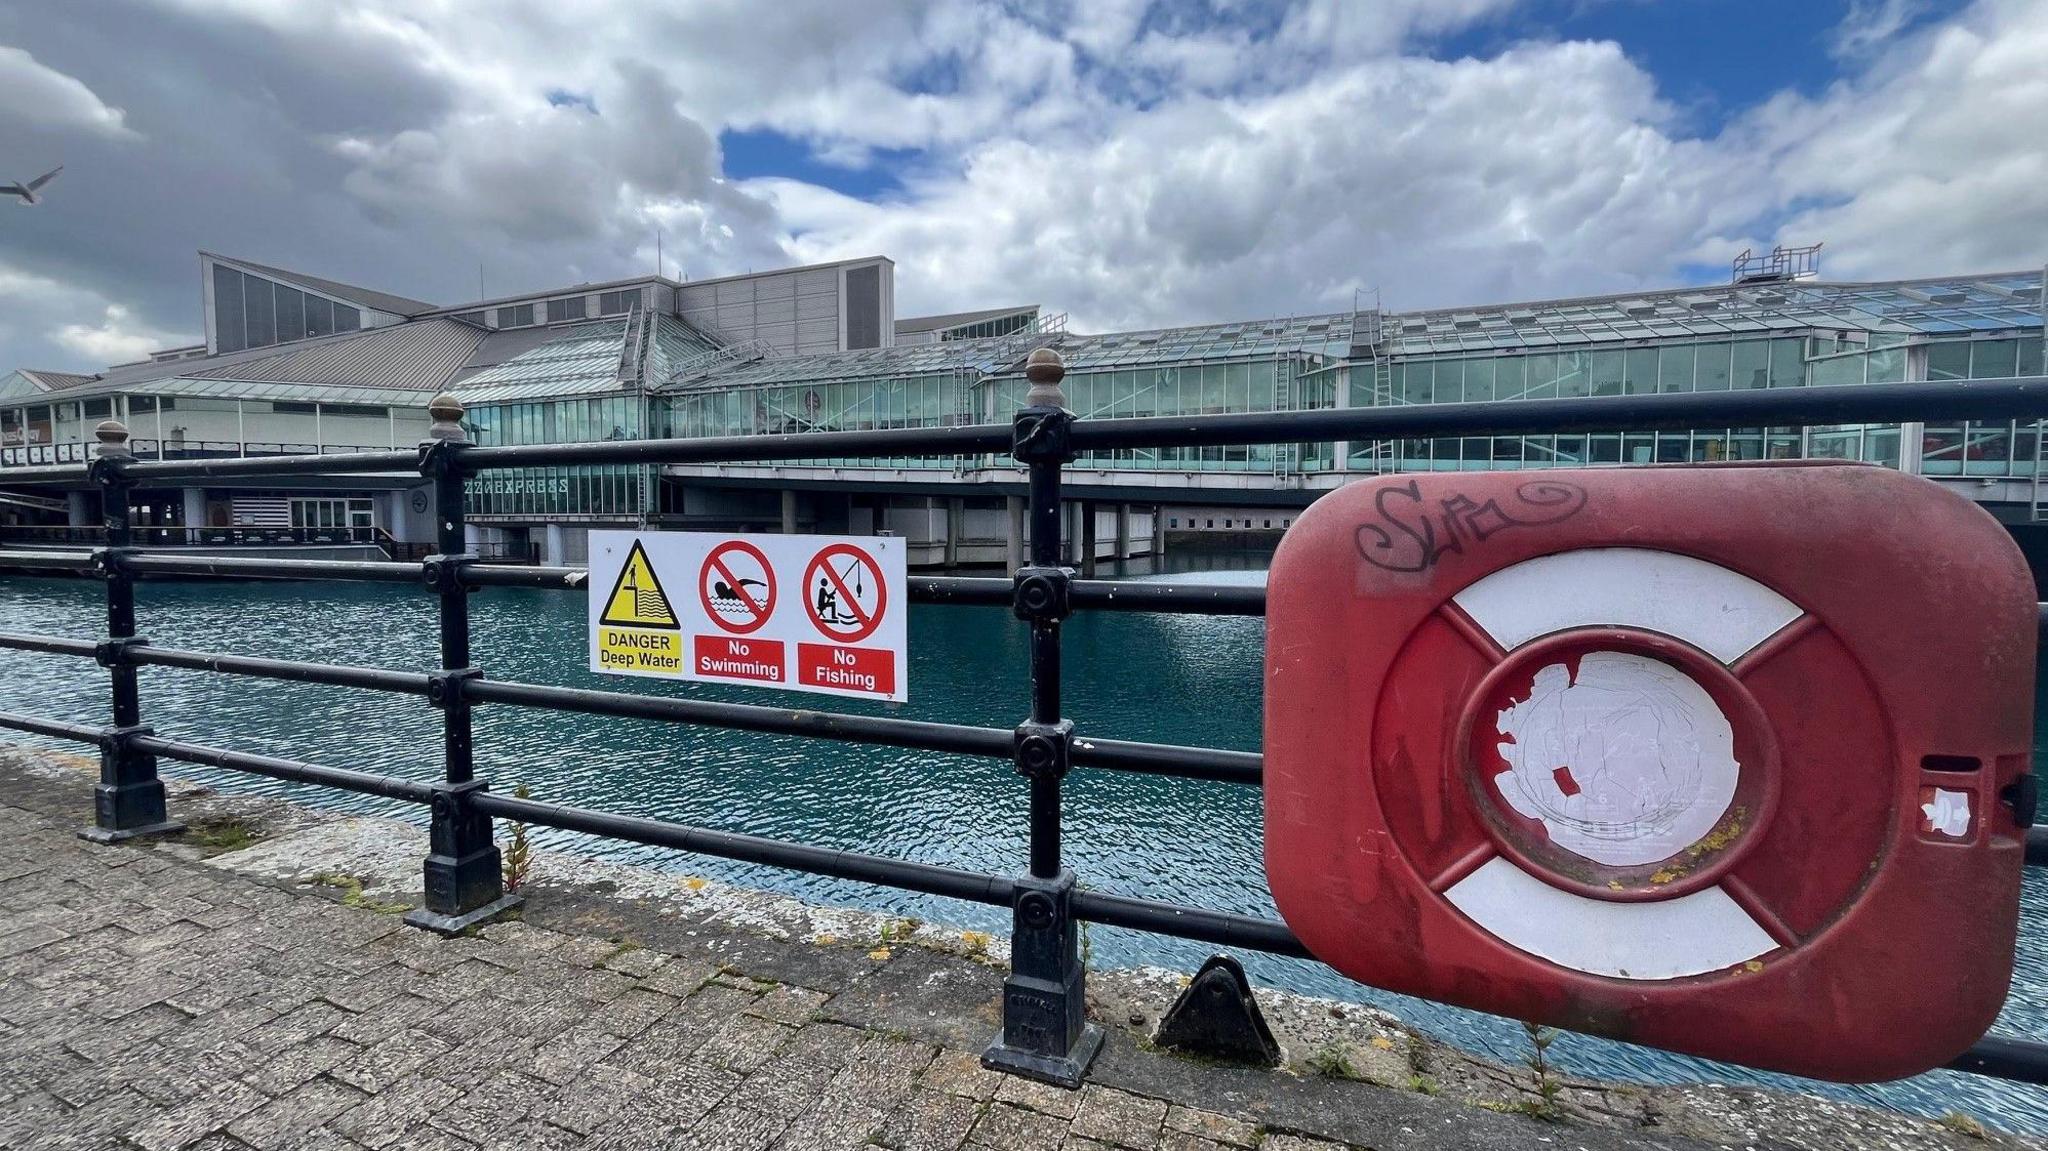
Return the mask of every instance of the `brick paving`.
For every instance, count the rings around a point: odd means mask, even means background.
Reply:
[[[407,927],[390,910],[347,905],[331,888],[283,885],[145,847],[94,847],[74,838],[85,782],[46,786],[0,770],[0,1148],[118,1148],[148,1151],[319,1151],[680,1148],[739,1151],[887,1148],[893,1151],[1332,1151],[1339,1148],[1698,1148],[1710,1145],[1672,1133],[1565,1127],[1367,1084],[1212,1066],[1152,1051],[1116,1028],[1087,1088],[1066,1092],[982,1069],[977,1053],[997,1020],[1000,973],[983,964],[916,948],[830,948],[718,929],[572,893],[535,894],[524,922],[495,924],[474,937],[445,939]]]

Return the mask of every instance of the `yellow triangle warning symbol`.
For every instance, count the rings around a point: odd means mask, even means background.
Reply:
[[[636,538],[631,548],[599,621],[605,625],[679,630],[679,622],[640,543]]]

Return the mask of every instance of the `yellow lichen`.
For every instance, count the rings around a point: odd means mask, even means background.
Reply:
[[[1383,1036],[1374,1036],[1370,1041],[1371,1046],[1382,1051],[1389,1051],[1393,1050],[1395,1045],[1393,1041]]]
[[[692,891],[701,891],[708,885],[705,879],[697,877],[689,877],[683,881],[685,886]]]
[[[868,953],[868,958],[877,961],[884,961],[890,959],[892,954],[890,947],[878,947]]]
[[[815,942],[820,945],[831,945],[837,943],[837,937],[829,933],[821,933],[815,937]]]

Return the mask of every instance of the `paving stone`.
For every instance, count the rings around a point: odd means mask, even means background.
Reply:
[[[1073,1119],[1081,1103],[1082,1095],[1081,1091],[1063,1089],[1014,1075],[1000,1074],[1001,1082],[994,1095],[995,1099],[1068,1120]]]
[[[430,1117],[459,1098],[460,1090],[435,1080],[414,1078],[386,1090],[335,1117],[329,1126],[373,1151],[402,1142],[408,1151],[419,1146]]]
[[[923,1082],[926,1086],[948,1093],[982,1101],[992,1099],[1003,1084],[1016,1078],[983,1068],[977,1054],[943,1049],[924,1073]]]
[[[1259,1133],[1254,1124],[1218,1113],[1179,1105],[1170,1105],[1163,1124],[1169,1133],[1182,1133],[1238,1147],[1251,1147],[1257,1144]]]
[[[554,1096],[553,1085],[515,1071],[501,1070],[470,1089],[455,1103],[438,1111],[430,1120],[432,1126],[472,1143],[481,1142],[524,1118],[528,1113]]]
[[[997,1102],[989,1105],[969,1133],[969,1143],[997,1151],[1057,1151],[1068,1132],[1067,1122],[1057,1117]]]
[[[436,1058],[451,1050],[450,1045],[422,1031],[406,1030],[362,1049],[352,1058],[335,1066],[329,1073],[333,1078],[367,1092],[375,1093],[417,1071]]]
[[[368,1098],[362,1091],[330,1079],[320,1078],[306,1083],[283,1096],[274,1099],[228,1124],[227,1133],[266,1151],[295,1145],[303,1141],[329,1120]]]
[[[1081,1091],[1081,1104],[1073,1118],[1072,1127],[1075,1134],[1138,1151],[1155,1151],[1167,1108],[1167,1102],[1090,1084]]]
[[[688,998],[717,974],[715,965],[705,962],[674,957],[642,978],[639,985],[642,990],[652,991],[678,998]]]
[[[635,987],[593,1014],[592,1019],[599,1027],[621,1037],[630,1038],[644,1031],[677,1007],[680,999]]]
[[[1259,1151],[1347,1151],[1348,1145],[1341,1143],[1294,1135],[1279,1134],[1267,1136],[1258,1146]]]
[[[361,1055],[364,1049],[357,1045],[328,1036],[319,1036],[276,1054],[243,1077],[243,1081],[263,1092],[274,1096],[288,1093],[303,1083]]]
[[[981,1116],[983,1104],[978,1101],[926,1088],[918,1088],[887,1117],[876,1137],[877,1142],[896,1151],[953,1151],[960,1147]]]
[[[479,1151],[566,1151],[570,1149],[589,1146],[582,1135],[527,1117],[499,1131],[479,1145]]]
[[[830,997],[825,992],[778,983],[745,1010],[749,1013],[788,1024],[799,1026],[806,1024]]]
[[[937,1052],[929,1045],[877,1035],[868,1035],[828,1089],[831,1097],[856,1100],[881,1110],[891,1110],[908,1095]]]
[[[730,1019],[696,1052],[695,1061],[744,1073],[759,1067],[773,1058],[781,1047],[797,1031],[793,1027],[755,1016],[740,1015]]]
[[[1179,1131],[1167,1130],[1162,1133],[1159,1146],[1161,1151],[1227,1151],[1243,1145],[1222,1143]]]
[[[639,979],[643,979],[668,962],[669,957],[662,953],[641,947],[631,947],[613,954],[602,961],[602,967]]]
[[[534,1074],[558,1085],[569,1083],[585,1068],[604,1059],[627,1044],[626,1039],[596,1026],[580,1025],[561,1033],[538,1047],[529,1068]]]
[[[765,1151],[792,1121],[793,1116],[769,1114],[734,1105],[721,1105],[708,1112],[688,1128],[686,1145],[694,1151]]]
[[[176,1151],[196,1143],[203,1137],[269,1102],[261,1093],[243,1084],[230,1082],[219,1084],[200,1093],[128,1133],[127,1140],[145,1151]]]
[[[541,1102],[531,1112],[532,1117],[583,1135],[604,1132],[634,1116],[642,1101],[653,1096],[658,1086],[652,1077],[599,1063],[591,1067],[552,1098]]]

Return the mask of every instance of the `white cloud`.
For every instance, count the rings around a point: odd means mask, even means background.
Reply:
[[[140,322],[125,305],[109,303],[103,306],[98,324],[66,323],[56,328],[50,337],[57,345],[74,352],[91,362],[106,365],[142,360],[152,351],[174,346],[180,342],[177,337]]]
[[[76,130],[116,137],[132,137],[136,135],[126,124],[122,109],[108,106],[83,82],[38,62],[28,51],[0,44],[0,120],[11,120],[35,129]]]
[[[1850,0],[1849,10],[1833,32],[1829,46],[1832,53],[1840,57],[1854,58],[1864,56],[1891,40],[1928,9],[1928,0]]]

